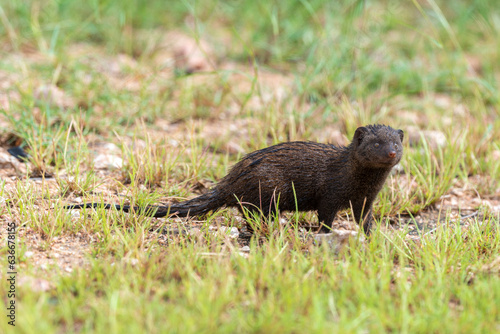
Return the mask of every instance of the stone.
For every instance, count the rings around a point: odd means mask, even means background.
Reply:
[[[361,235],[356,231],[348,230],[332,230],[332,233],[320,234],[316,234],[313,236],[315,244],[319,245],[326,244],[330,248],[336,253],[340,252],[349,242],[350,238],[354,238],[358,239],[362,242],[366,241],[365,240],[365,236]]]

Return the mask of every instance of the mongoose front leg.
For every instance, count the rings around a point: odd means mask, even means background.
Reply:
[[[319,234],[320,233],[330,233],[334,219],[337,213],[338,209],[336,208],[328,207],[326,204],[321,206],[318,210],[318,219],[320,226]]]
[[[359,226],[362,227],[366,235],[370,234],[371,225],[373,217],[372,216],[372,203],[367,203],[365,200],[364,202],[355,204],[353,204],[352,209],[354,216],[355,219]]]

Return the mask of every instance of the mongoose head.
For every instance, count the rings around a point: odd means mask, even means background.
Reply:
[[[354,158],[361,166],[371,168],[390,168],[396,165],[401,160],[403,152],[402,144],[405,133],[401,130],[397,130],[385,125],[367,125],[369,126],[360,127],[356,129],[351,145],[354,147]]]

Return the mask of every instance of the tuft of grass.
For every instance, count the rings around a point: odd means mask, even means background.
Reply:
[[[170,146],[163,140],[153,144],[150,137],[146,135],[144,144],[139,144],[136,138],[132,141],[137,142],[139,147],[132,149],[128,144],[122,143],[122,153],[126,157],[122,172],[124,183],[133,186],[144,184],[151,188],[160,187],[169,185],[171,173],[178,161],[179,157],[183,152],[178,152],[178,150]],[[143,154],[138,154],[138,152],[143,152]]]
[[[352,242],[346,255],[334,255],[325,247],[312,247],[307,254],[287,247],[287,241],[274,237],[262,245],[250,243],[250,256],[246,258],[236,253],[226,253],[221,243],[200,243],[187,237],[183,242],[169,243],[168,252],[149,248],[139,252],[131,252],[126,249],[141,249],[135,242],[115,243],[114,253],[106,253],[70,274],[59,276],[55,271],[49,276],[60,288],[51,295],[41,292],[29,292],[23,298],[23,309],[28,310],[20,314],[19,326],[27,331],[35,325],[48,331],[62,327],[69,331],[127,330],[133,328],[150,330],[154,332],[171,331],[197,332],[201,330],[232,331],[323,331],[328,330],[349,331],[441,331],[443,326],[452,331],[473,331],[475,327],[494,332],[498,322],[500,292],[494,283],[496,278],[489,273],[489,256],[500,251],[497,222],[477,221],[466,234],[459,226],[439,230],[433,235],[426,236],[421,243],[408,242],[400,235],[376,234],[367,247]],[[115,230],[119,239],[128,239],[126,230]],[[37,300],[47,306],[42,311],[35,306]],[[140,308],[125,308],[130,302]],[[159,321],[168,314],[169,321]],[[67,312],[78,308],[78,313]],[[319,320],[311,324],[310,318]]]

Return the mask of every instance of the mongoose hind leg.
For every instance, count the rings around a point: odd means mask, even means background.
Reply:
[[[318,219],[320,226],[319,234],[320,233],[331,233],[332,225],[335,217],[338,211],[338,208],[329,206],[329,203],[322,203],[319,208],[318,211]]]

